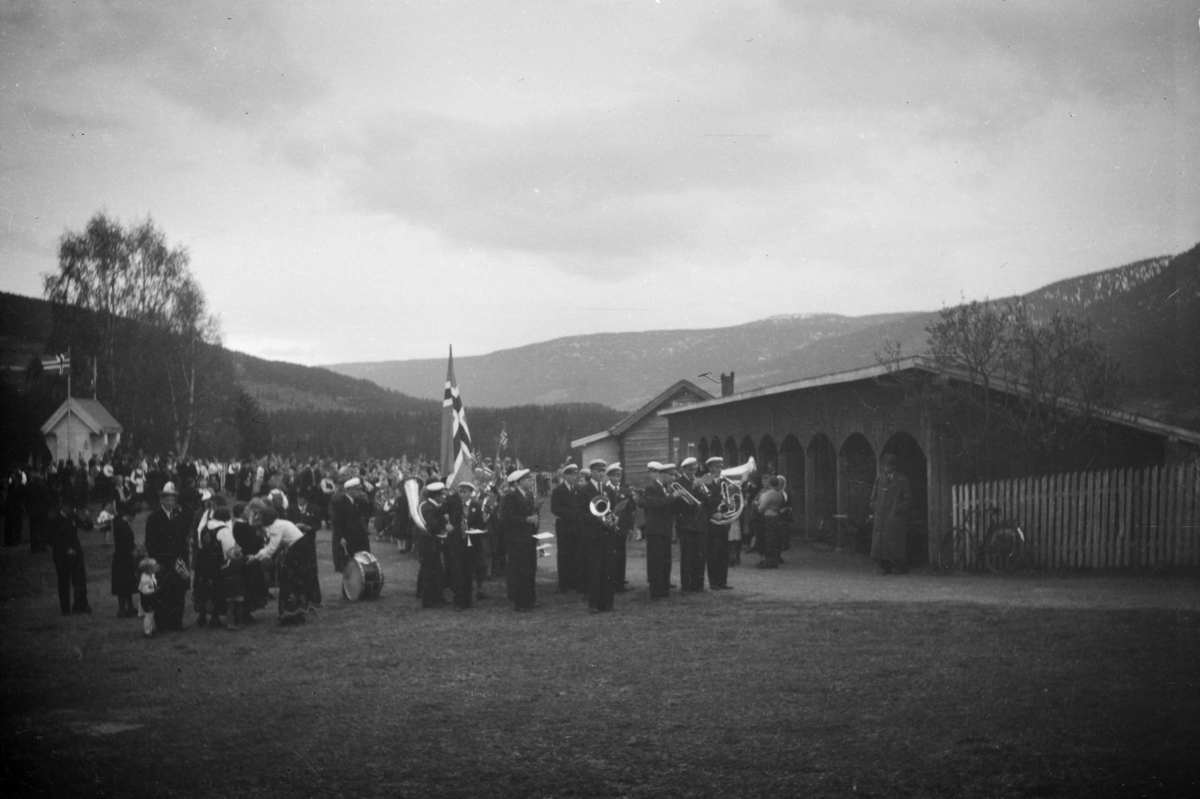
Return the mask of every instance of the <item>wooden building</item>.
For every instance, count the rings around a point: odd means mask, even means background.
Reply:
[[[713,395],[686,379],[677,382],[643,406],[608,429],[570,442],[572,449],[582,449],[581,467],[585,469],[589,461],[600,458],[609,463],[619,462],[624,465],[627,484],[641,488],[651,480],[644,467],[650,461],[668,462],[675,459],[680,447],[669,439],[667,418],[657,415],[662,410],[684,407],[695,403],[713,399]]]
[[[68,398],[41,427],[49,451],[54,461],[81,458],[86,461],[93,456],[99,457],[115,448],[119,444],[123,428],[100,402],[93,399]]]
[[[762,472],[784,475],[794,508],[793,529],[814,532],[827,516],[840,513],[862,523],[870,513],[869,500],[881,454],[893,453],[913,489],[915,502],[913,546],[920,552],[926,545],[928,530],[941,532],[951,527],[952,485],[963,481],[955,466],[955,452],[962,447],[947,428],[932,421],[928,408],[908,400],[900,385],[901,373],[911,369],[936,374],[939,379],[957,379],[918,357],[887,366],[876,366],[762,388],[657,411],[668,423],[668,435],[678,452],[689,452],[702,461],[714,454],[724,457],[727,467],[743,463],[753,455]],[[1196,457],[1200,443],[1200,434],[1129,414],[1106,411],[1103,424],[1111,428],[1104,468],[1161,465]]]

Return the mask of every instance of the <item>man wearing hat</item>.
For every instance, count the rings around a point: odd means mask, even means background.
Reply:
[[[506,576],[511,586],[511,594],[516,611],[531,611],[536,603],[536,574],[537,542],[533,536],[538,533],[539,511],[533,495],[534,475],[527,469],[518,469],[508,475],[507,482],[517,489],[508,491],[502,498],[499,511],[499,517],[504,533],[508,558]]]
[[[361,478],[352,475],[344,481],[342,489],[336,492],[331,499],[330,508],[333,537],[332,548],[333,564],[336,571],[341,572],[358,551],[370,552],[370,544],[367,529],[367,522],[372,513],[373,509],[363,487]]]
[[[464,480],[455,487],[456,491],[447,498],[448,533],[445,545],[449,553],[447,574],[456,612],[473,606],[472,595],[474,580],[480,560],[481,542],[467,533],[468,529],[483,529],[484,523],[481,507],[473,498],[477,488],[471,483]]]
[[[591,503],[593,499],[604,494],[603,487],[607,463],[601,459],[594,459],[588,463],[589,478],[580,485],[577,495],[580,535],[583,555],[584,579],[584,590],[588,598],[589,610],[594,613],[611,610],[613,606],[612,566],[613,546],[611,539],[614,533],[603,521],[591,512]]]
[[[561,480],[551,492],[550,505],[551,513],[556,516],[555,529],[555,541],[557,548],[558,589],[560,593],[581,589],[582,584],[579,573],[580,559],[579,553],[580,543],[578,527],[579,523],[578,514],[579,510],[575,495],[574,484],[578,475],[579,467],[569,462],[561,469]]]
[[[696,499],[697,503],[680,500],[675,511],[675,523],[680,545],[680,591],[685,594],[704,591],[705,569],[705,537],[708,525],[708,515],[704,500],[705,494],[696,477],[698,463],[695,457],[687,457],[681,464],[682,473],[676,476],[676,481]]]
[[[426,498],[420,503],[419,512],[425,528],[414,525],[415,545],[420,562],[417,584],[417,590],[424,608],[445,606],[445,573],[441,550],[445,544],[444,539],[453,528],[448,517],[444,493],[445,485],[438,480],[425,485]]]
[[[645,512],[645,529],[647,573],[651,600],[667,598],[669,594],[671,563],[671,540],[674,524],[675,506],[683,501],[669,494],[663,483],[666,478],[664,465],[652,460],[646,467],[654,481],[646,487],[639,503]]]
[[[158,493],[159,503],[146,520],[144,541],[147,554],[162,566],[156,598],[157,619],[162,630],[181,630],[188,586],[188,573],[184,559],[188,551],[189,521],[178,508],[178,492],[173,482],[166,482]]]
[[[723,458],[714,455],[705,462],[708,472],[701,481],[706,514],[709,518],[705,538],[705,556],[709,586],[712,590],[731,590],[731,586],[727,585],[729,564],[729,526],[716,524],[711,521],[711,517],[718,512],[723,499],[720,474],[724,464]]]
[[[631,489],[622,483],[623,471],[620,463],[612,463],[605,468],[606,480],[604,491],[609,500],[611,509],[617,516],[616,534],[612,536],[613,549],[612,562],[612,576],[614,592],[627,592],[626,566],[627,540],[632,532],[636,516],[636,499]]]

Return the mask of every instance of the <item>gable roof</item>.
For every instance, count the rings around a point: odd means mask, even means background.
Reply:
[[[74,416],[85,424],[94,434],[123,432],[123,428],[100,402],[94,399],[72,398],[67,399],[49,418],[41,427],[42,434],[47,434],[53,430],[70,409]]]
[[[954,380],[969,381],[966,371],[943,367],[925,356],[911,356],[886,364],[881,364],[754,389],[677,408],[670,408],[659,411],[659,415],[666,416],[773,395],[882,377],[895,372],[912,370],[944,375]],[[1098,417],[1107,421],[1200,446],[1200,432],[1178,427],[1129,412],[1114,409],[1096,408],[1092,412]],[[1020,390],[1013,392],[1002,386],[995,386],[997,390],[1020,394]],[[1059,400],[1069,407],[1077,404],[1067,399]]]
[[[712,399],[714,395],[686,379],[681,379],[656,396],[644,405],[606,430],[572,441],[570,446],[576,449],[612,436],[619,436],[645,418],[659,409],[657,408],[683,389],[689,389],[700,397],[702,403]]]

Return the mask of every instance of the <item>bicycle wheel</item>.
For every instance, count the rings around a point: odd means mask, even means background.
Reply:
[[[947,574],[966,567],[966,552],[965,548],[966,532],[962,527],[952,527],[942,538],[937,555],[937,565],[939,570]]]
[[[1022,557],[1024,537],[1022,532],[1016,524],[1011,522],[1004,522],[990,531],[984,550],[985,566],[989,571],[1003,573],[1010,573],[1016,569]]]

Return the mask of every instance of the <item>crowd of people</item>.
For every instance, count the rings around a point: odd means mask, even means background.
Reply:
[[[630,489],[622,464],[591,460],[584,469],[567,463],[554,475],[533,472],[508,459],[480,458],[473,480],[446,487],[435,463],[407,458],[346,463],[273,457],[225,462],[116,458],[57,464],[41,470],[12,469],[4,484],[5,542],[20,545],[24,516],[28,515],[31,551],[53,550],[62,614],[91,613],[79,531],[100,527],[112,549],[111,589],[121,618],[141,617],[146,636],[182,628],[189,589],[198,626],[220,625],[236,631],[274,599],[280,624],[301,623],[322,604],[315,533],[329,526],[333,569],[340,573],[376,539],[391,541],[420,560],[415,593],[424,609],[450,605],[461,612],[485,597],[485,583],[504,578],[508,599],[519,613],[536,608],[536,561],[549,548],[541,544],[542,511],[547,493],[554,521],[558,592],[581,592],[593,614],[613,610],[614,594],[629,590],[626,549],[629,539],[645,539],[648,592],[654,601],[706,590],[730,589],[729,570],[747,549],[760,554],[759,568],[777,568],[788,545],[791,502],[783,477],[771,473],[749,475],[736,486],[743,513],[728,514],[731,481],[722,476],[723,458],[644,465],[652,481],[642,490]],[[871,502],[884,520],[872,550],[885,572],[903,570],[903,552],[895,548],[910,499],[904,479],[887,455]],[[148,510],[142,544],[135,540],[132,521]],[[673,541],[679,544],[679,586],[671,583]]]

